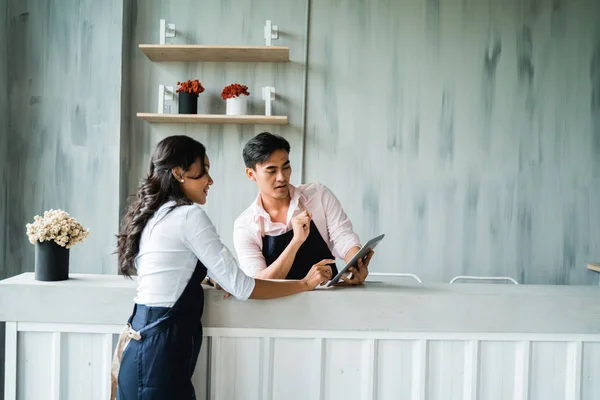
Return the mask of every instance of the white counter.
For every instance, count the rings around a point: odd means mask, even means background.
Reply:
[[[195,376],[198,399],[328,399],[338,398],[385,399],[389,398],[426,399],[600,399],[600,374],[600,288],[593,286],[555,286],[456,284],[426,284],[369,282],[361,287],[322,289],[277,300],[240,302],[234,299],[222,300],[223,293],[207,287],[204,323],[206,338]],[[6,400],[36,398],[107,398],[109,364],[116,333],[120,332],[131,311],[136,283],[118,276],[72,274],[70,281],[49,283],[35,281],[32,274],[24,274],[0,282],[0,321],[7,321]]]

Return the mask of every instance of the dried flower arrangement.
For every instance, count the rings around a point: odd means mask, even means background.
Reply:
[[[71,217],[68,213],[62,210],[56,210],[52,209],[43,213],[43,217],[36,215],[32,224],[26,224],[27,233],[30,243],[35,244],[36,242],[53,241],[62,247],[70,248],[74,245],[83,241],[89,234],[89,230],[85,229],[76,219]]]
[[[250,94],[247,89],[249,88],[246,86],[235,83],[227,86],[223,89],[221,96],[223,100],[230,98],[238,97],[243,94],[247,96],[251,95]]]
[[[176,83],[180,86],[179,87],[176,91],[177,93],[181,92],[185,92],[191,94],[193,94],[197,96],[205,90],[204,88],[199,81],[200,80],[194,79],[196,80],[188,80],[184,82],[178,82]]]

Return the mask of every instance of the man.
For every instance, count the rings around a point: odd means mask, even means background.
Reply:
[[[343,258],[346,263],[360,250],[360,241],[341,205],[332,192],[322,184],[312,183],[296,187],[289,183],[292,171],[289,159],[290,145],[283,137],[264,132],[249,141],[242,150],[248,178],[256,183],[260,192],[257,198],[234,222],[234,245],[241,267],[248,276],[264,279],[302,279],[314,264],[330,264],[333,276],[337,275],[334,257]],[[368,275],[368,265],[373,254],[372,250],[365,259],[358,261],[358,268],[351,267],[351,275],[342,277],[344,284],[355,285],[362,283]]]

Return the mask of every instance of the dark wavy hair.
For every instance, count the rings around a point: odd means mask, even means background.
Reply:
[[[247,168],[255,169],[257,163],[264,163],[271,155],[273,153],[278,150],[283,150],[290,154],[290,145],[288,141],[281,136],[266,132],[261,132],[247,142],[243,149],[242,154],[244,162]]]
[[[178,182],[172,174],[172,168],[180,167],[187,171],[193,164],[199,160],[200,164],[201,177],[206,173],[204,164],[206,151],[205,146],[199,142],[187,136],[181,135],[166,137],[158,143],[150,159],[147,176],[140,182],[135,199],[129,207],[126,214],[123,218],[120,232],[117,236],[117,243],[118,265],[120,273],[128,277],[136,273],[135,258],[138,254],[141,235],[148,221],[161,206],[170,201],[175,201],[175,205],[168,212],[178,206],[192,204],[190,200],[186,198]]]

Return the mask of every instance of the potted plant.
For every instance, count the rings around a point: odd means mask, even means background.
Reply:
[[[226,101],[226,115],[245,115],[247,108],[247,99],[250,94],[247,86],[235,83],[229,85],[224,88],[221,95],[222,99]]]
[[[69,267],[69,249],[74,245],[84,240],[89,234],[89,230],[85,229],[78,221],[62,210],[51,210],[45,211],[43,217],[36,215],[33,223],[26,225],[27,233],[30,242],[35,245],[35,279],[42,281],[59,281],[68,279]]]
[[[188,80],[184,82],[176,82],[180,86],[176,91],[179,95],[179,100],[178,104],[179,114],[197,114],[198,97],[200,93],[204,92],[205,89],[197,79],[193,80]]]

